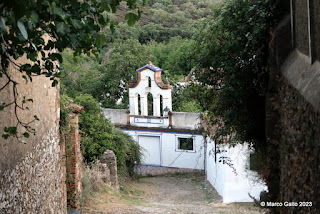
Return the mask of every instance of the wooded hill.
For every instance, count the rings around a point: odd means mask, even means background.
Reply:
[[[103,32],[106,37],[104,43],[104,49],[101,54],[104,58],[99,59],[80,56],[73,58],[70,53],[64,53],[64,61],[63,65],[65,72],[65,76],[61,79],[62,85],[62,92],[72,97],[82,94],[90,94],[105,107],[114,108],[126,108],[128,102],[127,93],[125,87],[132,76],[137,77],[136,69],[143,66],[150,60],[156,65],[163,69],[163,78],[168,77],[171,82],[175,86],[173,91],[174,95],[173,106],[175,111],[200,111],[200,107],[191,99],[183,94],[184,90],[178,87],[174,83],[188,75],[194,66],[193,58],[191,53],[194,41],[192,37],[195,33],[200,25],[201,20],[211,13],[212,8],[216,7],[222,1],[208,0],[202,0],[198,1],[194,0],[185,1],[179,0],[164,0],[154,1],[150,0],[147,5],[142,8],[143,12],[140,21],[133,26],[129,27],[125,19],[125,14],[130,11],[124,4],[118,5],[116,14],[107,14],[112,23],[118,22],[115,26],[113,35],[110,31],[108,26]]]

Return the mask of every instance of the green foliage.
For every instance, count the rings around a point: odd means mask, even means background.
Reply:
[[[73,99],[66,95],[60,95],[60,119],[59,123],[60,127],[60,131],[61,133],[69,128],[68,125],[68,121],[70,117],[71,111],[68,107],[70,99],[71,100]]]
[[[178,81],[188,75],[196,63],[192,54],[194,47],[194,40],[189,39],[196,30],[197,22],[195,17],[191,18],[183,12],[188,8],[199,9],[204,11],[208,11],[212,4],[210,1],[201,1],[202,3],[195,1],[187,1],[189,4],[184,5],[185,1],[163,1],[149,2],[153,9],[145,8],[146,14],[142,18],[140,23],[128,28],[127,24],[121,22],[115,26],[114,35],[108,30],[104,28],[103,33],[106,37],[107,41],[111,43],[108,47],[104,47],[105,59],[101,61],[95,59],[82,56],[77,56],[74,60],[69,53],[63,53],[63,65],[65,72],[61,79],[62,85],[60,90],[72,97],[85,93],[90,94],[105,107],[112,108],[126,108],[128,101],[128,96],[126,87],[132,76],[137,80],[137,74],[136,69],[144,65],[148,62],[148,51],[150,54],[150,60],[156,65],[163,69],[162,78],[168,77],[173,86]],[[200,108],[194,99],[190,97],[187,92],[182,93],[182,90],[174,86],[174,97],[173,102],[174,110],[185,111],[199,111]],[[153,16],[152,13],[164,13],[168,22],[163,22],[160,16]],[[180,22],[177,20],[181,17],[189,17]],[[117,17],[109,17],[113,20]]]
[[[219,9],[215,10],[212,17],[207,19],[197,36],[196,51],[196,60],[199,64],[196,74],[197,80],[201,83],[202,87],[199,91],[198,97],[202,98],[200,101],[205,110],[208,110],[210,119],[212,123],[219,124],[220,128],[217,133],[217,137],[236,134],[238,140],[243,141],[262,140],[264,137],[264,96],[267,86],[267,44],[270,26],[274,22],[272,14],[272,7],[274,6],[271,1],[260,0],[256,1],[242,0],[235,1],[229,0],[226,4]]]
[[[84,107],[84,111],[81,112],[79,118],[79,129],[86,135],[81,137],[81,147],[85,162],[89,163],[100,158],[103,153],[108,149],[113,150],[117,158],[117,162],[118,168],[120,173],[125,172],[129,173],[129,175],[133,175],[134,171],[133,167],[137,164],[140,164],[140,160],[141,154],[139,145],[127,134],[112,126],[108,120],[104,116],[100,107],[98,103],[92,96],[88,95],[79,95],[73,100],[78,104]]]
[[[198,112],[198,113],[202,111],[202,108],[195,95],[194,88],[192,85],[185,86],[181,86],[177,84],[176,83],[173,87],[173,92],[172,97],[173,107],[174,111],[181,112]]]
[[[132,76],[137,77],[137,73],[135,70],[147,62],[146,46],[140,44],[137,40],[130,39],[128,40],[118,40],[113,43],[114,47],[108,53],[108,63],[98,61],[98,59],[82,56],[73,57],[71,53],[63,52],[64,61],[63,66],[65,70],[65,74],[61,78],[62,87],[61,88],[63,92],[72,97],[82,94],[90,94],[97,100],[102,103],[104,107],[115,108],[125,108],[128,103],[128,97],[126,87]],[[122,102],[117,104],[117,100],[122,100]]]
[[[10,62],[10,57],[17,59],[21,57],[25,54],[34,64],[28,64],[20,65],[21,72],[25,72],[31,81],[31,74],[43,74],[54,79],[57,75],[55,68],[60,66],[55,66],[53,62],[56,61],[62,62],[62,56],[58,53],[54,53],[46,55],[44,51],[55,49],[62,52],[65,48],[70,48],[74,50],[76,54],[84,53],[88,54],[92,53],[97,54],[104,43],[105,36],[99,30],[110,22],[107,13],[112,10],[114,13],[121,0],[115,0],[110,3],[98,1],[57,1],[51,2],[47,0],[41,1],[22,1],[17,4],[7,1],[1,1],[0,6],[1,14],[0,18],[1,28],[0,28],[2,37],[0,53],[1,59],[1,65],[5,71]],[[127,4],[130,9],[137,9],[138,14],[142,13],[137,6],[136,0],[126,0]],[[126,17],[130,23],[137,21],[139,17],[131,15]],[[46,43],[43,37],[45,33],[50,37],[50,41]],[[42,55],[43,63],[39,62],[37,56]],[[46,70],[42,72],[42,64]]]
[[[160,67],[164,70],[169,72],[164,73],[172,80],[180,80],[174,77],[182,78],[190,73],[191,69],[195,66],[195,63],[192,56],[193,45],[194,41],[192,40],[183,39],[180,37],[172,37],[168,43],[151,43],[152,53],[152,60]]]
[[[111,35],[109,31],[106,32],[107,41],[113,41],[116,39],[138,39],[141,44],[146,44],[151,41],[162,42],[168,42],[171,37],[179,36],[183,38],[191,38],[197,27],[197,20],[207,16],[210,12],[213,3],[211,0],[193,1],[187,0],[189,1],[148,1],[148,7],[143,8],[144,13],[141,17],[140,22],[129,28],[121,22],[115,26],[115,34]],[[130,13],[121,18],[121,15],[110,17],[111,20],[123,21],[130,16],[139,16],[139,13]]]
[[[106,69],[104,64],[100,64],[99,58],[85,56],[83,55],[75,56],[67,51],[62,53],[63,59],[63,63],[62,65],[65,71],[61,78],[61,85],[62,83],[61,90],[62,94],[66,94],[71,97],[75,97],[81,94],[90,94],[97,99],[102,95],[97,89],[101,83],[101,77]]]
[[[44,0],[38,1],[34,0],[30,1],[20,1],[16,2],[6,1],[0,1],[0,32],[1,38],[0,47],[0,78],[5,77],[5,83],[0,89],[1,92],[7,87],[12,87],[12,98],[13,102],[5,104],[1,103],[0,111],[13,104],[15,109],[29,110],[17,101],[18,88],[16,86],[18,81],[12,76],[8,72],[9,65],[21,72],[21,76],[27,81],[32,82],[32,76],[44,75],[52,80],[52,88],[58,84],[57,78],[61,76],[62,70],[59,65],[63,59],[60,53],[67,48],[73,50],[75,55],[79,55],[83,53],[88,55],[93,54],[97,57],[104,54],[104,46],[106,41],[106,37],[101,30],[107,26],[113,30],[115,23],[110,21],[108,13],[116,12],[117,7],[122,0],[102,1],[90,0],[92,1],[82,1],[72,0],[68,1],[58,0],[54,1]],[[34,120],[27,122],[21,121],[16,110],[14,115],[18,121],[16,127],[7,127],[2,137],[6,139],[10,136],[15,136],[19,141],[19,136],[16,128],[20,125],[25,131],[21,136],[28,138],[30,133],[35,134],[36,132],[30,125]],[[140,17],[142,13],[139,8],[136,0],[126,0],[127,7],[131,10],[126,18],[129,24],[135,23]],[[29,61],[26,63],[21,63],[17,60],[25,56]],[[136,13],[139,15],[131,15]]]

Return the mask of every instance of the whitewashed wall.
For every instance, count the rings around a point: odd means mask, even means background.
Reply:
[[[163,132],[149,131],[127,130],[122,130],[128,133],[142,146],[148,150],[149,150],[149,154],[156,154],[155,150],[159,149],[160,155],[160,161],[158,161],[159,156],[155,155],[142,159],[144,160],[143,165],[154,165],[164,167],[172,167],[192,169],[204,169],[204,151],[203,147],[204,143],[203,138],[201,134],[179,133]],[[194,151],[178,151],[178,146],[177,137],[194,137]],[[153,146],[146,148],[146,137],[150,136],[150,144],[154,143]],[[159,145],[160,146],[156,145],[158,140],[159,138]],[[143,154],[148,155],[147,150]]]
[[[127,110],[123,109],[115,109],[103,108],[103,112],[106,119],[107,117],[113,125],[126,125],[127,123]]]
[[[211,142],[207,144],[207,150],[206,173],[207,179],[223,198],[223,203],[240,202],[252,202],[253,200],[249,195],[259,200],[260,192],[268,189],[265,184],[262,180],[261,180],[256,172],[249,170],[249,158],[250,152],[248,144],[239,144],[234,147],[229,148],[229,145],[219,145],[219,149],[226,151],[217,154],[216,162],[214,156],[214,143],[209,140],[207,141]],[[231,167],[226,164],[219,162],[221,156],[228,157],[232,166]],[[232,168],[235,168],[236,174]]]
[[[189,129],[193,129],[194,130],[199,128],[200,126],[200,113],[182,112],[172,112],[172,126],[175,128]]]
[[[163,99],[163,108],[167,107],[171,110],[172,110],[172,106],[171,89],[163,89],[158,86],[155,80],[155,72],[149,69],[148,69],[141,71],[141,80],[139,84],[134,88],[129,88],[129,93],[130,115],[138,115],[138,93],[140,96],[140,101],[141,115],[147,116],[148,114],[148,98],[147,100],[148,93],[151,93],[153,97],[153,116],[161,116],[160,113],[161,112],[160,107],[160,95],[162,95]],[[148,83],[149,77],[151,80],[151,87],[148,87]]]

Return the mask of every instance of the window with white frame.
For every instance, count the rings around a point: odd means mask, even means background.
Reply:
[[[178,144],[177,146],[178,150],[194,151],[194,139],[191,137],[178,137]]]

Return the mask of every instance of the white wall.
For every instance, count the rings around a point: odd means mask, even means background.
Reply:
[[[172,127],[176,128],[189,129],[198,129],[200,126],[200,113],[182,112],[172,112]]]
[[[127,123],[127,110],[123,109],[113,109],[103,108],[103,112],[106,119],[107,117],[113,125],[126,125]]]
[[[130,115],[137,115],[138,113],[138,93],[140,96],[140,101],[141,115],[143,115],[147,116],[148,114],[147,97],[148,93],[151,93],[153,97],[153,106],[154,104],[153,112],[153,116],[161,116],[160,113],[160,95],[164,96],[163,97],[163,107],[164,109],[167,105],[170,110],[172,110],[172,106],[171,89],[161,89],[157,84],[155,80],[155,72],[149,69],[148,69],[141,71],[141,80],[139,84],[134,88],[129,88],[129,95],[130,111]],[[149,76],[151,79],[151,87],[148,87],[148,80]]]
[[[167,117],[150,117],[146,116],[142,117],[130,116],[130,125],[132,126],[149,127],[153,127],[168,128],[169,126],[169,118]]]
[[[141,145],[141,142],[139,142],[139,136],[151,136],[160,138],[160,164],[157,166],[170,167],[184,168],[193,169],[199,169],[204,170],[204,151],[203,147],[204,143],[203,138],[201,134],[195,134],[193,135],[189,133],[162,132],[152,131],[125,130],[122,130],[128,133]],[[180,137],[194,137],[194,151],[178,151],[177,138]],[[156,155],[153,160],[149,163],[144,162],[143,164],[148,165],[152,165],[158,160]],[[142,146],[146,146],[146,142],[142,142]],[[154,143],[153,141],[149,143]]]
[[[248,194],[259,200],[260,192],[268,189],[265,184],[262,180],[261,180],[256,172],[249,170],[249,158],[250,152],[248,144],[239,144],[234,147],[229,148],[229,145],[218,145],[220,151],[226,151],[217,154],[216,163],[214,156],[214,143],[208,139],[209,143],[207,145],[207,154],[206,171],[207,179],[223,198],[223,203],[240,202],[252,202],[253,200]],[[221,157],[228,157],[233,167],[228,166],[227,164],[223,164]]]

